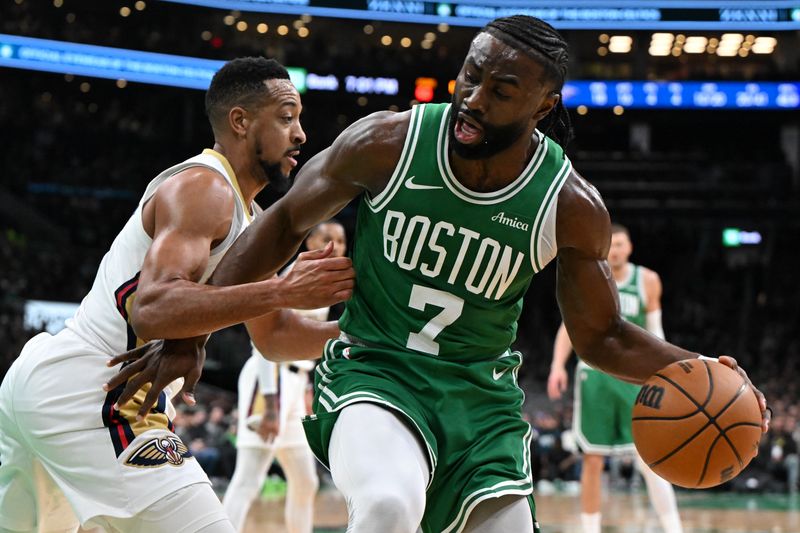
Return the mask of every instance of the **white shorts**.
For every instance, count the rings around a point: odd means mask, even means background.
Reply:
[[[291,371],[288,364],[280,364],[280,432],[271,445],[279,448],[286,447],[308,446],[302,424],[302,419],[307,413],[305,397],[309,379],[308,371],[299,369]],[[248,447],[269,448],[270,444],[264,441],[259,434],[248,427],[246,419],[263,413],[264,407],[263,397],[257,384],[257,368],[259,355],[255,354],[247,360],[240,373],[238,384],[238,407],[239,417],[237,429],[237,447]]]
[[[149,415],[141,424],[134,421],[138,406],[131,401],[118,412],[111,409],[123,387],[107,393],[101,388],[120,368],[107,368],[106,363],[112,354],[105,353],[85,341],[72,331],[65,329],[55,336],[45,333],[36,336],[27,343],[7,374],[0,389],[0,528],[30,530],[36,523],[38,480],[43,477],[35,474],[40,465],[66,498],[80,522],[84,524],[95,516],[131,517],[172,492],[192,484],[209,482],[207,476],[172,430],[172,424],[166,413],[174,411],[166,394],[162,393],[157,404],[158,413]],[[144,398],[141,390],[136,397]]]

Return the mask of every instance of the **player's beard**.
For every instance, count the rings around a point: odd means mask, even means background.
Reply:
[[[448,127],[448,136],[450,146],[459,157],[470,160],[485,159],[497,154],[513,145],[526,131],[526,120],[504,126],[492,126],[487,124],[467,108],[459,110],[477,121],[483,129],[483,139],[478,145],[466,145],[459,142],[454,131],[458,117],[459,107],[454,96],[450,111]]]
[[[284,174],[281,168],[281,162],[274,163],[270,163],[266,161],[260,161],[260,164],[264,172],[269,184],[274,192],[280,193],[284,193],[288,191],[292,184],[292,179],[290,175]]]

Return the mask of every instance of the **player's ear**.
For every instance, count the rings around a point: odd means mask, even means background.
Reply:
[[[248,123],[249,121],[246,110],[239,106],[233,106],[228,113],[228,123],[231,130],[238,139],[246,136]]]
[[[537,122],[543,120],[555,107],[558,103],[560,99],[560,95],[554,91],[548,94],[539,108],[536,112],[533,119]]]

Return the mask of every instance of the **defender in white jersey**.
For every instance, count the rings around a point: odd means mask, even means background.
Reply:
[[[263,484],[268,470],[274,459],[278,460],[286,476],[287,490],[284,515],[287,533],[312,533],[314,501],[318,486],[316,471],[316,461],[306,439],[301,420],[309,414],[306,399],[310,384],[309,377],[315,363],[305,360],[277,363],[268,360],[253,346],[252,355],[241,370],[238,382],[238,411],[236,468],[222,502],[236,530],[243,532],[247,515]],[[346,252],[345,230],[339,222],[329,221],[320,224],[312,230],[305,242],[306,248],[310,250],[324,247],[329,241],[334,244],[333,256],[342,257]],[[297,312],[312,320],[323,321],[328,319],[329,307]]]
[[[337,333],[335,325],[305,320],[279,308],[328,306],[346,295],[339,282],[348,271],[341,258],[324,258],[330,251],[306,254],[286,277],[221,289],[204,285],[217,263],[259,210],[252,199],[268,184],[287,180],[305,136],[299,122],[300,98],[285,69],[275,61],[255,57],[229,62],[215,75],[205,100],[215,139],[214,148],[164,171],[150,183],[139,205],[102,260],[93,287],[65,329],[54,337],[44,332],[30,340],[5,377],[0,392],[0,531],[75,531],[80,524],[102,527],[109,531],[144,532],[192,531],[225,532],[234,531],[200,466],[172,430],[170,398],[180,386],[160,392],[146,420],[135,417],[146,390],[131,401],[117,406],[122,386],[106,391],[101,387],[119,371],[106,365],[110,356],[153,337],[172,337],[217,329],[268,314],[250,324],[255,339],[298,356],[318,352],[326,338]],[[184,399],[193,403],[192,392],[200,367],[183,387]]]

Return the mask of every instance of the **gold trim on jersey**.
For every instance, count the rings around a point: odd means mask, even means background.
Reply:
[[[129,424],[134,436],[138,436],[147,431],[158,429],[170,430],[170,421],[166,413],[156,411],[154,406],[142,421],[137,421],[136,417],[144,400],[152,385],[148,383],[142,386],[135,394],[131,400],[119,406],[119,410],[120,416],[126,420]],[[134,380],[138,373],[130,378]]]
[[[203,150],[202,154],[210,155],[219,160],[230,177],[232,184],[244,207],[244,213],[248,222],[252,222],[253,215],[252,214],[252,206],[247,204],[242,192],[235,173],[226,157],[222,154],[212,149],[207,148]]]

